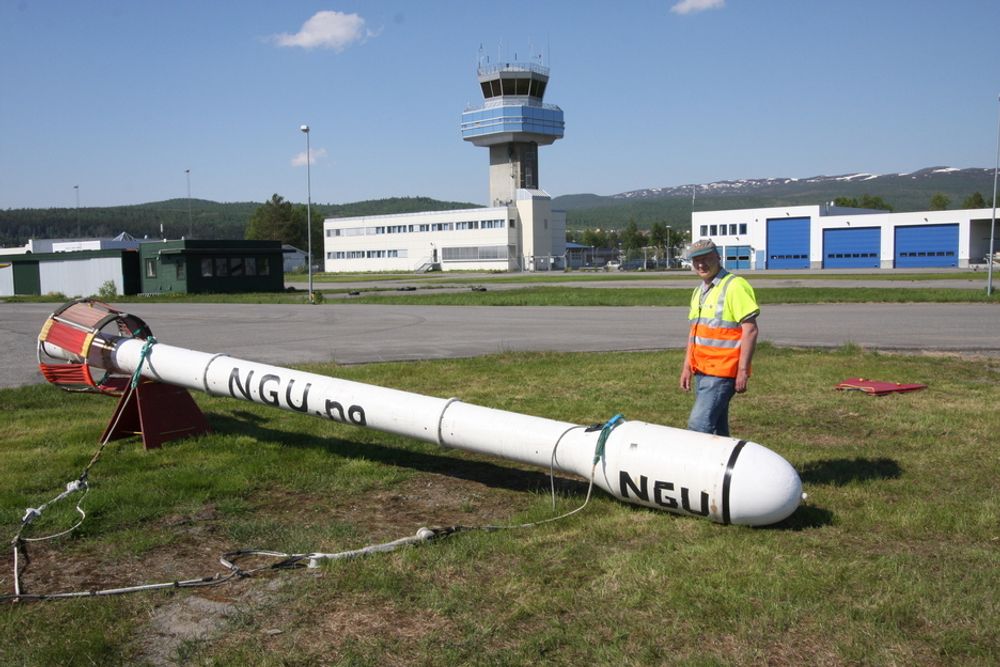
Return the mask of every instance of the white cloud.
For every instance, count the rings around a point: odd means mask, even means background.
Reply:
[[[317,149],[310,149],[308,163],[314,165],[321,159],[327,157],[327,150],[322,148]],[[294,156],[291,161],[292,166],[297,167],[306,166],[307,162],[307,156],[305,151],[303,151]]]
[[[365,20],[357,14],[348,14],[335,11],[319,11],[307,20],[296,34],[282,33],[270,38],[281,47],[298,47],[306,49],[324,48],[341,52],[353,44],[361,43],[375,34],[365,28]]]
[[[725,5],[725,0],[682,0],[671,7],[670,11],[675,14],[684,15],[700,12],[713,9],[722,9]]]

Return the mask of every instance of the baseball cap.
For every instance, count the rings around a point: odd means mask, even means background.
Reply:
[[[718,252],[717,247],[713,241],[709,239],[700,239],[688,245],[684,253],[684,258],[689,260],[693,258],[714,252]]]

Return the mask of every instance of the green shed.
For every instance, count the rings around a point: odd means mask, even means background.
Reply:
[[[166,292],[199,293],[276,292],[284,290],[283,252],[280,241],[218,240],[146,241],[139,245],[142,293],[156,293]]]

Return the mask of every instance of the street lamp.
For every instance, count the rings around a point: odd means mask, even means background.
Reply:
[[[79,239],[81,235],[80,219],[79,214],[79,185],[74,185],[75,194],[76,198],[76,212],[77,234],[77,238]]]
[[[306,153],[307,177],[307,265],[308,287],[308,302],[314,304],[312,270],[312,249],[311,226],[311,177],[310,168],[311,160],[310,139],[309,135],[310,129],[308,125],[301,125],[299,130],[306,135],[307,152]]]
[[[997,149],[997,154],[995,166],[993,196],[993,207],[990,231],[990,237],[988,261],[988,270],[987,293],[989,297],[993,292],[993,270],[995,247],[995,237],[997,198],[997,176],[1000,169],[1000,112],[998,112]],[[1000,102],[1000,96],[997,101]]]
[[[193,227],[191,207],[191,198],[190,175],[190,169],[186,169],[185,171],[187,179],[187,201],[189,224],[189,228],[188,239],[191,239],[193,235]]]

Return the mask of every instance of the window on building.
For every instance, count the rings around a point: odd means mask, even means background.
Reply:
[[[176,263],[175,268],[175,278],[180,281],[185,279],[185,269],[186,263],[182,260]]]
[[[737,224],[734,223],[729,225],[729,235],[733,236],[737,235]]]
[[[210,258],[201,258],[201,277],[213,277],[213,260]]]
[[[157,276],[156,263],[157,261],[155,257],[153,258],[145,258],[145,278],[156,278]]]
[[[747,224],[745,223],[740,223],[739,226],[739,235],[743,235],[747,234]]]
[[[245,259],[245,272],[247,276],[255,276],[257,272],[257,257],[249,257]]]
[[[710,236],[714,236],[718,235],[718,226],[716,225],[710,225]]]
[[[708,226],[706,225],[701,225],[699,235],[700,237],[704,237],[708,235]]]
[[[244,276],[244,258],[240,257],[229,257],[229,271],[231,276]]]
[[[270,275],[270,257],[260,257],[258,265],[259,275],[264,276]]]
[[[214,259],[215,271],[215,277],[225,277],[229,275],[228,270],[228,258],[222,257],[218,257]]]
[[[446,247],[442,248],[442,261],[466,261],[489,260],[506,260],[508,257],[508,250],[507,246],[473,246],[469,247]]]

